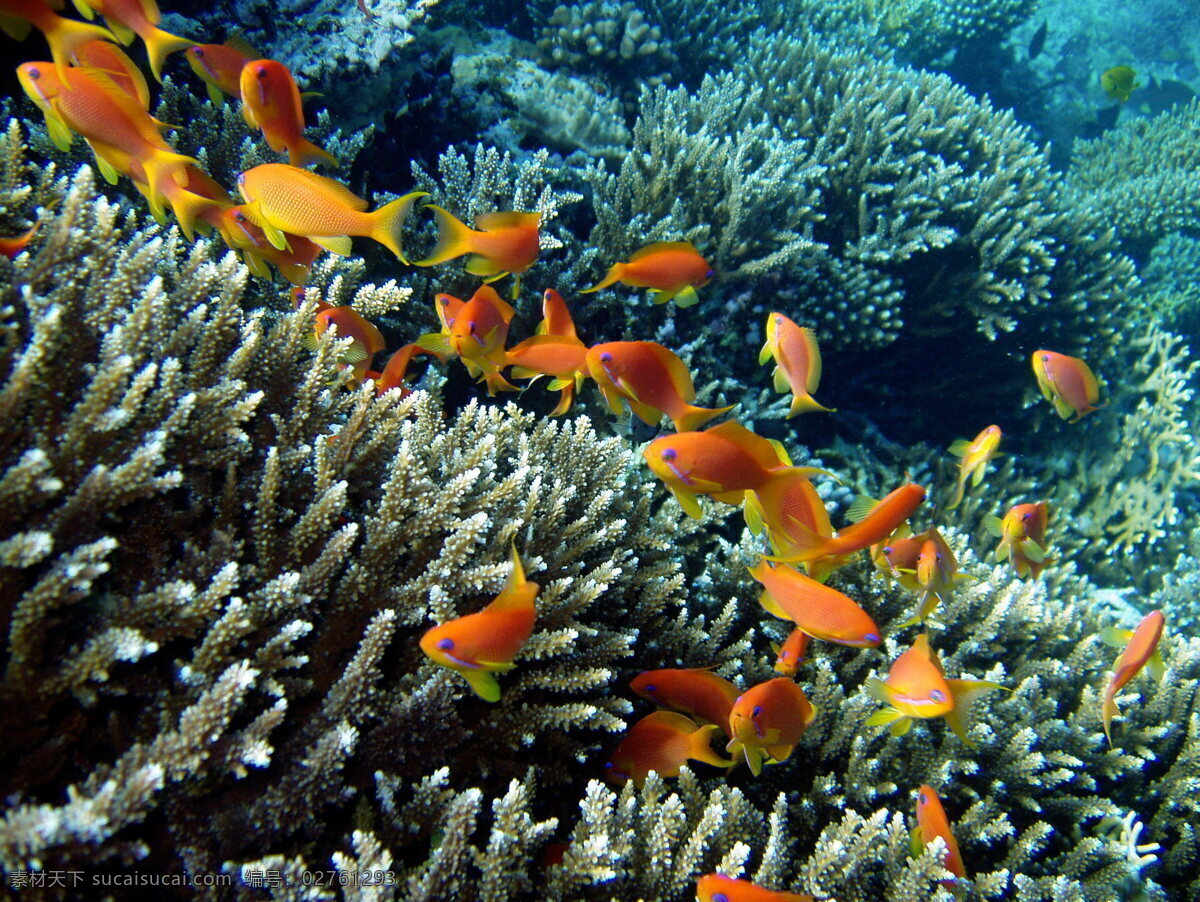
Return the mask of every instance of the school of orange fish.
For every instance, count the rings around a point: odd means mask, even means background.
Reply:
[[[860,497],[849,511],[850,524],[835,530],[811,479],[826,471],[793,466],[780,443],[760,437],[732,419],[702,431],[701,426],[732,409],[696,407],[692,375],[676,353],[652,341],[623,341],[586,345],[580,338],[564,298],[554,289],[544,291],[541,321],[532,337],[506,347],[515,311],[489,284],[512,273],[515,300],[522,276],[539,257],[539,213],[502,210],[477,217],[474,230],[443,208],[427,203],[438,223],[438,245],[415,266],[433,266],[467,255],[466,269],[485,281],[468,301],[439,293],[433,302],[442,328],[396,350],[379,372],[369,368],[386,346],[379,329],[350,308],[318,303],[311,343],[328,329],[351,341],[338,360],[350,387],[372,378],[377,392],[401,389],[414,354],[459,360],[490,393],[517,389],[503,374],[531,383],[544,377],[561,396],[551,415],[565,415],[589,378],[615,415],[627,408],[649,426],[669,418],[677,431],[649,441],[643,458],[689,516],[701,517],[698,495],[741,508],[748,527],[771,547],[748,572],[761,586],[761,607],[795,627],[775,652],[779,677],[743,690],[706,668],[649,670],[633,678],[631,691],[661,708],[632,725],[605,765],[608,779],[642,785],[650,771],[672,778],[688,759],[727,769],[744,760],[752,774],[787,760],[818,712],[795,680],[813,639],[858,648],[877,648],[884,635],[863,606],[825,583],[831,573],[865,550],[881,574],[917,594],[915,614],[898,629],[924,622],[967,576],[958,572],[954,554],[935,526],[914,534],[907,523],[927,496],[921,485],[903,484],[879,501]],[[420,192],[412,192],[373,211],[345,186],[303,167],[338,162],[304,136],[303,96],[288,69],[239,40],[200,45],[162,30],[155,0],[73,0],[86,19],[101,14],[107,27],[61,17],[62,0],[0,0],[0,25],[18,40],[35,27],[50,45],[52,62],[25,62],[17,68],[22,88],[43,113],[51,140],[65,150],[77,135],[88,144],[105,179],[130,178],[161,223],[169,206],[184,235],[217,233],[257,276],[270,276],[269,263],[294,285],[298,304],[311,267],[322,250],[348,255],[353,235],[373,238],[407,264],[400,236]],[[240,205],[193,158],[178,154],[162,136],[169,126],[152,117],[147,79],[117,44],[126,44],[140,36],[157,80],[169,54],[183,50],[214,104],[239,100],[245,121],[290,162],[259,165],[239,175]],[[527,580],[515,547],[508,583],[483,610],[434,626],[419,643],[430,660],[459,674],[482,700],[499,701],[497,674],[510,670],[535,627],[538,584]],[[966,745],[968,711],[975,697],[1006,688],[991,681],[947,677],[924,631],[891,664],[886,680],[869,679],[864,689],[884,706],[865,721],[901,737],[915,721],[942,718]],[[652,290],[654,302],[691,306],[715,271],[694,247],[682,241],[651,244],[614,266],[586,294],[618,283]],[[822,373],[815,334],[774,311],[767,318],[760,364],[773,361],[775,390],[793,395],[788,415],[829,410],[813,398]],[[1020,503],[984,524],[999,540],[996,559],[1010,562],[1019,577],[1037,578],[1047,564],[1047,503]],[[1098,380],[1083,360],[1041,349],[1031,357],[1037,385],[1060,416],[1073,422],[1098,408]],[[1122,647],[1100,713],[1110,745],[1117,693],[1147,665],[1157,674],[1164,616],[1155,610],[1132,631],[1107,630],[1103,640]],[[915,855],[937,836],[945,845],[943,865],[958,879],[966,873],[946,812],[933,788],[923,785],[916,790]],[[983,479],[1002,437],[994,424],[949,448],[961,461],[951,510]],[[697,895],[705,902],[758,902],[812,899],[712,873],[698,880]],[[36,237],[37,223],[22,236],[0,239],[0,252],[13,259]],[[727,738],[724,758],[709,743],[719,731]]]

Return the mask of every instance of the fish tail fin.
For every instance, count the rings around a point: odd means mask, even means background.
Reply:
[[[614,284],[619,281],[623,276],[625,264],[621,263],[616,263],[611,266],[603,279],[595,285],[585,289],[582,289],[580,293],[591,293],[599,291]]]
[[[955,496],[947,506],[947,510],[952,510],[958,507],[965,495],[965,487],[966,483],[965,479],[960,479],[957,484]]]
[[[173,191],[170,202],[181,230],[189,242],[193,241],[197,225],[197,221],[204,211],[216,205],[212,200],[187,190]]]
[[[967,719],[972,703],[979,697],[990,692],[998,690],[1011,691],[1007,687],[991,681],[980,680],[947,679],[946,681],[954,700],[954,705],[944,716],[947,722],[960,740],[970,747],[976,745],[967,737]]]
[[[403,251],[402,234],[405,222],[414,204],[419,198],[428,196],[428,192],[414,191],[388,203],[371,214],[373,225],[370,237],[385,246],[405,265],[410,264]]]
[[[694,731],[689,738],[690,750],[689,758],[718,767],[724,768],[732,766],[735,762],[730,759],[723,758],[713,750],[710,744],[711,735],[719,729],[715,724],[707,724]]]
[[[472,252],[472,238],[474,231],[447,210],[434,204],[425,204],[425,209],[434,211],[438,232],[438,241],[428,256],[414,263],[419,266],[430,266],[445,262]]]
[[[200,166],[200,162],[191,157],[167,151],[156,150],[147,158],[140,161],[146,176],[148,191],[147,196],[152,212],[157,217],[163,213],[164,186],[171,179],[178,187],[186,183],[187,176],[184,170],[187,165]]]
[[[712,409],[686,404],[682,415],[673,419],[677,432],[687,432],[694,431],[712,419],[732,409],[735,405]]]
[[[307,139],[300,137],[295,147],[288,147],[289,163],[294,166],[301,167],[320,164],[325,164],[335,169],[339,167],[339,161],[325,150]]]
[[[155,78],[158,82],[162,83],[162,72],[167,56],[175,52],[185,50],[194,45],[195,42],[169,33],[155,26],[143,36],[145,43],[150,67]]]
[[[116,39],[111,31],[99,25],[82,22],[58,16],[52,27],[45,34],[59,78],[66,79],[64,72],[83,45],[94,40],[106,41],[116,43]]]
[[[802,393],[794,395],[787,417],[788,419],[801,413],[818,412],[835,412],[836,409],[826,407],[817,402],[809,393]]]

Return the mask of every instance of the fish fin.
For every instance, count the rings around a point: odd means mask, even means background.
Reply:
[[[829,539],[818,534],[807,525],[791,515],[787,515],[786,537],[789,551],[786,555],[769,556],[768,560],[785,563],[807,562],[824,556],[824,551]]]
[[[307,280],[311,269],[309,265],[294,263],[286,263],[276,262],[276,267],[286,280],[293,285],[300,286],[304,284]]]
[[[687,308],[696,305],[699,301],[698,294],[693,286],[689,285],[679,291],[674,295],[673,299],[677,307],[682,308]]]
[[[778,447],[762,437],[755,434],[735,420],[729,420],[709,429],[706,434],[714,435],[735,443],[754,458],[765,469],[771,470],[780,466],[782,462],[779,457]]]
[[[772,358],[773,354],[771,348],[771,342],[768,340],[759,351],[758,358],[758,365],[764,365]]]
[[[979,680],[947,679],[946,682],[954,699],[954,705],[944,716],[947,722],[958,737],[969,746],[975,745],[967,737],[967,719],[972,703],[981,696],[995,690],[1012,691],[1007,687],[991,681]]]
[[[507,381],[499,371],[495,370],[485,372],[484,379],[490,397],[498,391],[515,391],[519,392],[521,389]]]
[[[115,37],[118,43],[125,46],[132,44],[136,37],[136,33],[132,29],[120,22],[106,19],[106,25]]]
[[[0,14],[0,31],[2,31],[9,37],[15,41],[23,41],[30,33],[32,29],[32,25],[27,20],[21,19],[11,16]]]
[[[373,221],[370,237],[386,247],[405,265],[409,265],[409,261],[403,252],[402,235],[404,224],[413,206],[418,199],[428,196],[428,192],[414,191],[392,201],[370,214]]]
[[[875,726],[892,725],[901,720],[907,717],[894,708],[889,706],[873,713],[864,720],[864,725],[869,726]]]
[[[949,453],[957,457],[963,457],[969,452],[971,444],[970,440],[961,438],[954,441],[949,448]]]
[[[53,143],[59,150],[66,151],[70,148],[75,135],[60,117],[46,114],[45,121],[48,133]]]
[[[799,327],[799,333],[808,353],[809,365],[809,370],[806,381],[807,392],[811,394],[817,390],[822,373],[822,360],[817,339],[814,331],[807,327]]]
[[[889,727],[889,734],[894,737],[899,737],[908,733],[912,727],[913,719],[903,715],[901,718],[894,721]]]
[[[339,256],[345,257],[352,255],[352,240],[350,236],[308,236],[309,240],[328,251]]]
[[[425,204],[424,209],[433,210],[438,229],[438,239],[436,245],[428,256],[418,261],[414,261],[414,265],[423,266],[430,266],[445,262],[471,252],[473,231],[450,212],[435,204]]]
[[[695,495],[672,488],[671,490],[679,504],[686,514],[693,519],[698,520],[703,519],[703,510]]]
[[[119,174],[112,164],[99,155],[95,155],[94,159],[99,170],[102,176],[110,185],[114,185],[118,184],[119,178]]]
[[[782,442],[776,439],[769,439],[767,440],[775,451],[780,462],[789,467],[792,467],[792,461],[788,452]]]
[[[506,228],[535,228],[539,226],[543,214],[536,212],[497,211],[478,215],[474,220],[476,228],[484,231]]]
[[[662,413],[656,408],[637,400],[632,397],[626,396],[626,400],[634,414],[647,425],[653,427],[658,425],[662,418]]]
[[[1104,731],[1110,747],[1114,745],[1111,733],[1111,726],[1113,717],[1119,714],[1119,709],[1115,700],[1115,693],[1110,690],[1106,693],[1102,703],[1102,707],[1101,714]]]
[[[334,169],[338,168],[340,164],[338,160],[322,148],[302,137],[297,140],[295,147],[288,146],[289,163],[294,166],[302,167],[324,163]]]
[[[909,853],[911,858],[918,858],[924,853],[926,845],[923,838],[923,835],[919,826],[916,826],[911,829],[909,836]]]
[[[487,607],[490,611],[522,610],[534,607],[534,599],[539,589],[539,585],[526,579],[524,568],[514,543],[510,548],[510,573],[503,589]]]
[[[864,520],[879,501],[864,494],[860,494],[854,499],[847,512],[847,518],[856,523]]]
[[[168,55],[176,52],[185,50],[194,45],[195,42],[169,33],[159,28],[155,27],[143,36],[151,70],[156,80],[162,83],[162,70]]]
[[[1053,400],[1056,411],[1061,419],[1068,420],[1076,419],[1080,418],[1074,408],[1065,400],[1056,395]]]
[[[694,253],[698,253],[696,249],[692,243],[685,241],[666,241],[651,244],[641,248],[633,253],[630,257],[630,262],[642,259],[653,254],[665,251],[686,251]]]
[[[563,416],[570,408],[574,400],[575,392],[575,387],[573,382],[561,390],[559,402],[548,414],[552,417]]]
[[[216,85],[211,82],[206,82],[206,90],[208,98],[214,107],[221,107],[224,103],[224,94]]]
[[[788,419],[801,413],[818,412],[835,412],[836,409],[828,408],[822,405],[818,402],[808,393],[800,393],[794,395],[787,417]]]
[[[776,392],[781,393],[788,393],[792,391],[791,386],[787,378],[787,374],[781,366],[776,366],[773,372],[773,387]]]
[[[582,289],[579,293],[591,293],[599,291],[621,280],[626,265],[622,263],[616,263],[611,266],[603,279],[598,283],[588,288]]]
[[[570,377],[553,378],[547,385],[547,389],[553,391],[561,391],[569,388],[573,389],[575,385],[575,379]]]
[[[712,748],[710,742],[712,735],[720,728],[714,724],[707,724],[694,731],[689,738],[690,750],[689,758],[718,767],[724,768],[731,767],[735,762],[730,759],[721,758]]]
[[[1147,660],[1146,668],[1153,678],[1157,680],[1162,680],[1165,675],[1166,667],[1159,651],[1157,649]]]
[[[890,706],[891,701],[887,686],[883,681],[874,677],[867,679],[864,685],[864,690],[874,699]]]
[[[301,92],[300,96],[302,103],[304,103],[310,100],[320,98],[325,96],[322,92],[314,91],[308,91],[304,92]]]
[[[52,33],[43,35],[50,47],[52,57],[60,79],[64,78],[63,73],[82,45],[94,40],[115,41],[113,23],[109,23],[111,31],[101,26],[58,17]]]
[[[794,748],[794,745],[781,744],[771,745],[766,747],[766,752],[778,762],[786,761],[790,756]]]
[[[694,431],[712,419],[733,409],[734,405],[712,409],[704,408],[691,405],[687,405],[684,413],[679,419],[674,421],[677,432],[683,432]]]
[[[496,264],[487,257],[479,254],[471,254],[464,265],[464,269],[470,274],[485,277],[485,285],[499,280],[508,274],[507,270],[497,269]]]
[[[987,463],[985,462],[975,470],[971,478],[971,483],[974,487],[980,485],[987,471]]]
[[[1037,542],[1029,538],[1025,538],[1020,545],[1020,552],[1030,561],[1037,564],[1046,563],[1046,551]]]
[[[659,305],[664,304],[673,299],[678,292],[676,290],[664,289],[657,289],[652,291],[651,295],[651,299],[654,304]]]
[[[234,50],[246,57],[248,61],[261,59],[262,55],[245,37],[241,32],[237,32],[224,41],[224,45]]]
[[[753,535],[759,535],[764,527],[764,510],[757,493],[752,490],[746,490],[743,505],[743,516],[747,526]]]
[[[150,190],[148,196],[152,209],[156,206],[161,209],[164,193],[161,187],[168,178],[179,184],[179,176],[183,174],[183,167],[190,165],[201,166],[194,158],[171,152],[155,150],[150,156],[141,161],[146,177],[146,182]],[[183,179],[186,183],[186,174]]]
[[[261,278],[270,279],[272,274],[263,259],[252,252],[248,249],[243,249],[243,260],[248,269],[255,275]]]
[[[472,670],[468,669],[456,669],[456,672],[463,676],[474,692],[485,701],[494,703],[500,700],[500,687],[492,673],[483,669]]]
[[[180,228],[189,241],[194,241],[196,223],[200,214],[209,208],[215,206],[212,200],[187,190],[182,190],[174,193],[170,202]]]
[[[259,227],[264,233],[270,244],[278,250],[292,250],[283,232],[266,220],[261,208],[261,201],[257,200],[242,205],[242,210],[251,223]]]
[[[986,531],[994,537],[999,538],[1003,536],[1003,531],[1002,520],[994,515],[988,514],[983,519],[983,524]]]
[[[450,343],[448,334],[442,332],[423,334],[416,339],[415,344],[420,348],[436,357],[443,362],[456,355]]]
[[[765,588],[760,592],[758,600],[763,609],[780,620],[791,620],[791,617],[787,613],[767,590]]]
[[[1132,637],[1134,631],[1130,630],[1112,626],[1102,629],[1099,634],[1099,637],[1103,643],[1111,647],[1119,649],[1123,649]]]

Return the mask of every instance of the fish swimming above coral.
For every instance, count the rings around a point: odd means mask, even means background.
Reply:
[[[760,365],[774,359],[776,365],[773,372],[774,386],[777,392],[792,392],[793,398],[788,414],[788,419],[801,413],[815,411],[834,412],[816,401],[811,394],[817,390],[821,378],[822,362],[818,343],[812,330],[799,326],[781,313],[773,312],[768,314],[766,325],[766,340],[759,354],[758,360]]]
[[[189,48],[194,42],[158,28],[162,15],[155,0],[72,0],[81,14],[90,19],[97,13],[104,17],[106,23],[122,44],[130,44],[135,34],[143,40],[151,70],[156,80],[161,82],[163,66],[168,55]]]
[[[943,859],[943,866],[957,878],[965,878],[966,874],[957,842],[952,830],[945,810],[937,793],[929,785],[920,785],[916,795],[916,810],[917,826],[912,833],[912,848],[914,855],[919,855],[935,839],[940,838],[946,847]]]
[[[226,96],[241,100],[241,81],[243,69],[248,62],[262,58],[261,54],[242,38],[234,37],[220,44],[196,44],[188,48],[185,55],[192,69],[205,83],[209,99],[216,106],[223,104]]]
[[[987,531],[1001,540],[995,555],[998,561],[1010,560],[1018,576],[1038,578],[1046,564],[1051,562],[1047,555],[1046,533],[1049,517],[1049,507],[1046,501],[1014,505],[1001,519],[989,514],[983,521]]]
[[[742,693],[734,703],[730,714],[729,731],[732,737],[726,749],[736,759],[741,754],[754,776],[758,776],[765,761],[783,762],[789,758],[795,746],[815,719],[818,713],[801,688],[791,679],[780,677],[756,685]]]
[[[882,642],[882,633],[874,621],[860,605],[844,594],[811,578],[784,564],[772,565],[763,557],[749,570],[750,574],[763,588],[759,600],[764,609],[778,618],[791,620],[798,629],[814,639],[852,647],[867,648],[877,647]]]
[[[596,292],[619,282],[634,287],[653,289],[652,300],[657,305],[673,300],[680,307],[689,307],[699,302],[696,289],[706,284],[714,276],[714,270],[690,242],[661,242],[644,247],[632,254],[628,262],[613,264],[604,278],[597,284],[582,290],[582,294]]]
[[[260,131],[273,151],[287,153],[291,166],[303,166],[321,163],[337,168],[339,164],[336,158],[304,137],[305,122],[300,90],[287,67],[275,60],[259,59],[246,62],[239,75],[239,89],[244,119],[249,126]]]
[[[1101,635],[1106,644],[1119,646],[1124,642],[1124,648],[1114,665],[1114,673],[1105,691],[1102,707],[1102,721],[1109,746],[1113,745],[1111,726],[1112,719],[1119,712],[1116,703],[1116,694],[1146,667],[1156,679],[1161,679],[1166,668],[1158,651],[1165,624],[1165,618],[1161,611],[1152,611],[1145,615],[1133,631],[1107,628]]]
[[[540,252],[539,228],[542,213],[507,211],[485,213],[475,217],[476,229],[472,229],[448,211],[438,205],[428,204],[424,207],[434,212],[439,231],[437,243],[428,256],[414,262],[419,266],[432,266],[469,254],[465,269],[470,273],[484,277],[486,283],[494,282],[511,273],[515,276],[512,294],[514,300],[519,296],[521,277],[537,260]]]
[[[1046,400],[1052,401],[1059,416],[1075,423],[1088,413],[1098,410],[1099,388],[1098,380],[1088,365],[1081,359],[1046,350],[1037,350],[1032,356],[1032,364],[1039,388]]]
[[[973,486],[978,486],[984,479],[989,463],[999,455],[998,446],[1003,434],[998,426],[990,425],[983,430],[972,440],[959,439],[950,445],[949,452],[960,459],[959,471],[955,494],[947,509],[955,509],[963,499],[968,482]]]
[[[519,390],[500,375],[508,361],[505,346],[510,324],[516,311],[488,284],[478,289],[468,301],[464,302],[451,296],[441,295],[436,302],[443,321],[443,330],[436,333],[426,333],[415,341],[419,347],[443,360],[453,356],[459,358],[474,379],[485,382],[489,393]]]
[[[690,759],[721,768],[731,767],[734,762],[720,757],[711,747],[710,740],[713,733],[719,729],[715,724],[699,725],[690,718],[672,711],[658,711],[644,717],[633,725],[619,743],[606,766],[606,778],[619,785],[631,780],[637,788],[642,786],[652,770],[662,777],[678,777],[681,767]]]
[[[630,688],[638,695],[661,706],[677,711],[706,723],[713,723],[728,733],[730,713],[734,702],[741,693],[737,686],[706,668],[667,668],[643,672],[631,681]]]
[[[805,894],[769,890],[742,879],[737,879],[718,874],[709,874],[699,878],[696,887],[696,894],[701,902],[815,902],[814,896]]]
[[[50,4],[41,0],[0,0],[0,26],[7,35],[15,40],[24,40],[31,28],[37,28],[43,35],[50,49],[52,58],[60,79],[66,78],[65,71],[82,46],[93,41],[116,41],[115,36],[105,28],[92,24],[80,22],[57,15]]]

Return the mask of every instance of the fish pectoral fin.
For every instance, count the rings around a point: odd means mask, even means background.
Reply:
[[[1133,633],[1131,630],[1111,626],[1103,629],[1099,632],[1099,637],[1103,643],[1111,647],[1119,649],[1123,649],[1132,637]]]
[[[501,277],[507,273],[498,269],[494,262],[483,256],[478,254],[471,254],[468,258],[464,267],[467,272],[473,275],[486,277],[493,276],[497,278]],[[489,282],[494,280],[488,279]]]
[[[415,343],[419,348],[431,354],[443,362],[454,355],[448,336],[442,332],[424,334],[418,337]]]
[[[119,175],[117,171],[109,162],[99,155],[95,155],[95,161],[102,176],[110,185],[117,185],[119,180]]]
[[[773,354],[770,345],[770,340],[763,345],[759,352],[758,359],[758,365],[764,365],[772,358]]]
[[[1159,651],[1157,649],[1147,660],[1146,668],[1153,678],[1157,680],[1162,680],[1165,675],[1166,667]]]
[[[854,499],[847,512],[847,518],[852,522],[856,523],[862,521],[878,503],[878,500],[864,494],[860,494]]]
[[[473,691],[482,699],[489,702],[497,702],[500,697],[500,686],[491,672],[482,669],[474,670],[467,670],[456,670],[468,683]]]
[[[476,662],[479,668],[491,672],[505,673],[515,669],[516,664],[512,662],[497,662],[482,660]]]
[[[760,535],[764,528],[764,510],[756,492],[752,490],[746,490],[743,505],[743,515],[747,526],[753,535]]]
[[[688,516],[699,521],[703,518],[703,510],[696,496],[690,493],[680,491],[673,488],[671,490],[680,506]]]
[[[1003,531],[1002,520],[994,515],[989,515],[984,516],[983,524],[987,532],[994,537],[999,538],[1003,536]]]
[[[1046,559],[1046,551],[1037,542],[1027,537],[1021,544],[1020,549],[1021,553],[1030,561],[1034,563],[1044,563]]]
[[[339,256],[350,256],[352,252],[352,239],[348,236],[308,236],[311,241],[326,250]]]
[[[65,151],[69,150],[73,140],[74,134],[64,121],[58,117],[47,114],[45,120],[49,136],[56,147],[60,150]]]
[[[778,762],[783,762],[789,758],[794,748],[794,745],[782,744],[775,744],[766,746],[767,753]]]
[[[699,299],[697,292],[693,286],[687,285],[675,295],[674,300],[677,307],[681,308],[685,308],[693,306],[698,303]]]
[[[788,381],[786,374],[780,366],[777,366],[773,372],[773,386],[776,392],[781,393],[787,393],[792,391],[790,384]]]
[[[210,102],[216,107],[221,107],[224,103],[224,96],[222,91],[210,82],[206,82],[206,91]]]
[[[949,453],[957,457],[963,457],[970,451],[971,442],[966,439],[956,439],[948,449]]]
[[[677,292],[674,290],[662,289],[652,291],[651,297],[653,304],[664,304],[674,298]]]
[[[791,618],[783,609],[772,595],[765,589],[759,595],[759,603],[764,610],[777,618],[784,620],[790,620]]]

